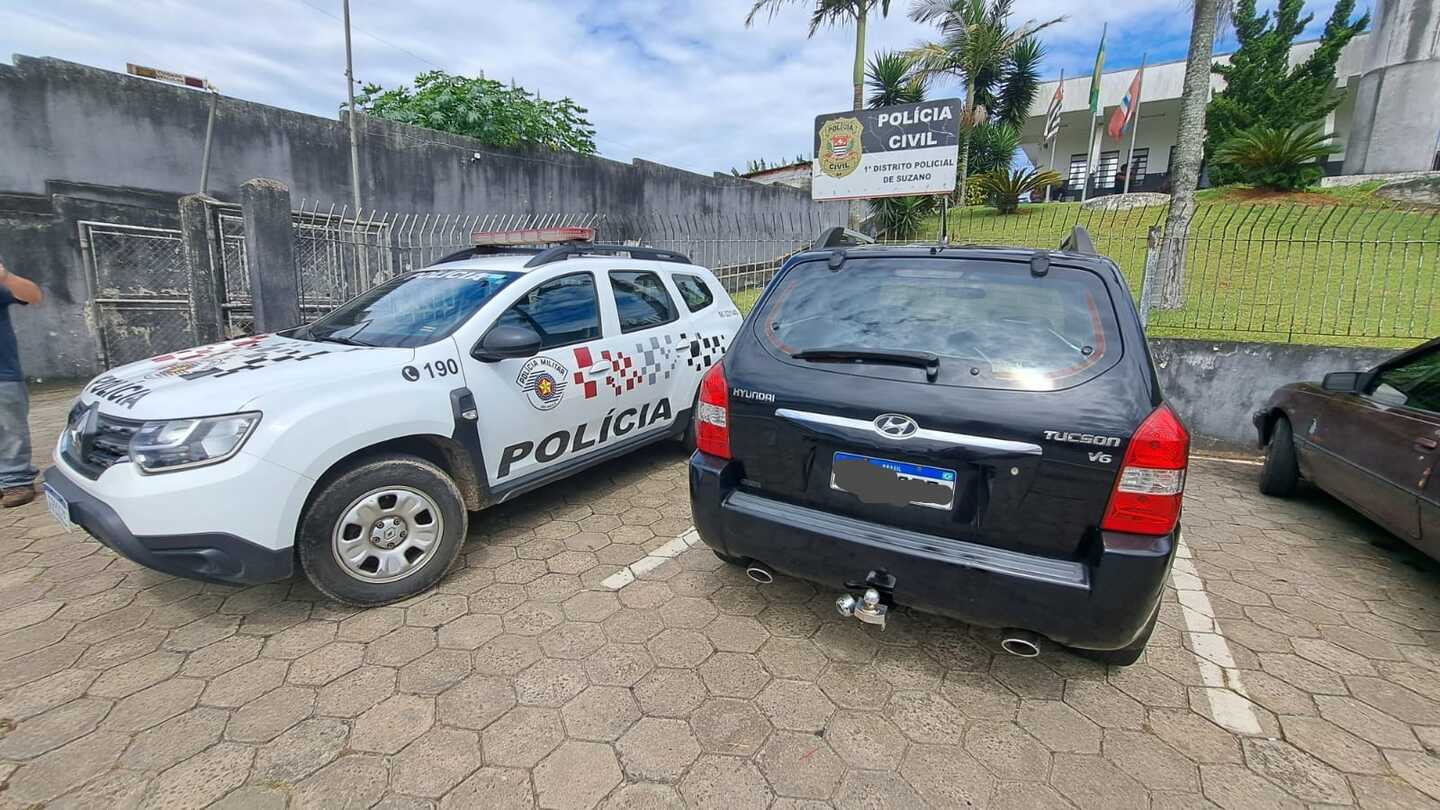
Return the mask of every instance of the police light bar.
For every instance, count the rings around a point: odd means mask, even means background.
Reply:
[[[527,245],[593,241],[595,233],[594,228],[584,227],[556,227],[548,228],[521,229],[492,231],[476,231],[471,234],[475,245]]]

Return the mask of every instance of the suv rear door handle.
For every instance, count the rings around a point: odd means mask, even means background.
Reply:
[[[1428,451],[1432,451],[1440,447],[1440,442],[1433,438],[1422,436],[1414,439],[1414,445],[1417,450]]]
[[[586,369],[585,373],[590,376],[599,376],[612,372],[611,363],[605,362],[593,365]]]

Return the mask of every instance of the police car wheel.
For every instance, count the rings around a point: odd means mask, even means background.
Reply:
[[[297,553],[303,570],[318,590],[339,602],[374,607],[402,600],[432,588],[455,562],[466,535],[468,518],[460,492],[449,476],[434,464],[412,455],[384,455],[367,459],[330,481],[314,498],[302,520]]]

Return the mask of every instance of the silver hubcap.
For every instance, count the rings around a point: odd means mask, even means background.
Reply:
[[[373,490],[352,502],[335,526],[332,545],[335,558],[345,572],[356,579],[371,583],[393,582],[416,572],[429,561],[443,533],[443,521],[439,507],[428,495],[407,487],[388,487]]]

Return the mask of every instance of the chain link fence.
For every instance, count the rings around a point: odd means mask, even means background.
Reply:
[[[190,303],[190,274],[184,260],[180,233],[176,229],[80,221],[79,235],[102,357],[106,365],[111,367],[194,345],[195,332]]]

